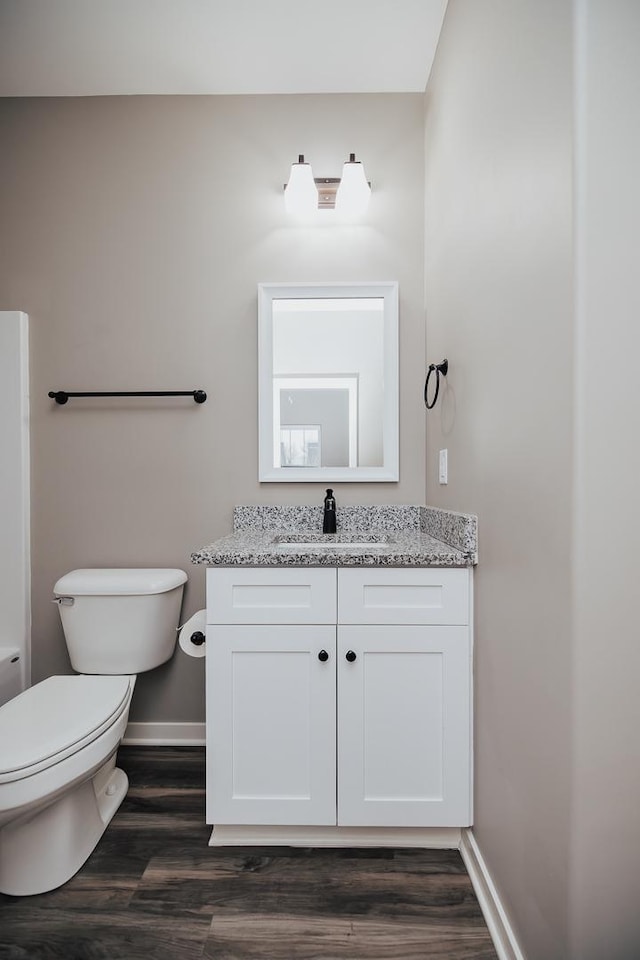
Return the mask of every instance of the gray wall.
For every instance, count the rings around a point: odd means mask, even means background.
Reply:
[[[577,3],[576,204],[576,419],[575,436],[574,709],[572,843],[572,911],[573,955],[580,960],[629,959],[640,956],[640,731],[638,593],[638,545],[640,541],[640,514],[637,508],[640,467],[640,394],[638,383],[640,297],[638,227],[640,220],[640,120],[640,5],[634,0],[581,0]]]
[[[572,694],[571,593],[573,367],[572,214],[572,47],[570,3],[502,0],[450,0],[426,99],[426,278],[427,354],[430,361],[450,360],[444,396],[427,418],[427,501],[479,514],[480,560],[476,577],[475,694],[475,836],[529,960],[560,960],[569,956],[569,861]],[[438,449],[448,447],[449,484],[438,486]]]
[[[528,960],[631,960],[640,950],[640,803],[640,706],[636,685],[640,670],[635,579],[640,522],[635,505],[640,470],[637,359],[640,347],[637,225],[640,218],[638,101],[640,96],[640,6],[631,0],[520,0],[451,0],[426,99],[426,267],[428,359],[450,358],[450,372],[440,406],[428,417],[427,492],[429,502],[478,512],[481,535],[476,597],[476,812],[474,833]],[[449,486],[437,485],[437,452],[449,448]]]
[[[0,100],[0,305],[30,315],[32,412],[33,680],[70,669],[63,638],[50,597],[53,584],[62,573],[79,566],[166,565],[186,568],[190,577],[184,608],[185,616],[204,605],[204,569],[189,565],[190,551],[230,531],[233,504],[257,502],[321,503],[325,491],[321,484],[257,484],[257,282],[398,280],[400,292],[401,442],[400,483],[343,485],[336,490],[338,503],[422,502],[425,482],[424,416],[420,400],[424,355],[423,288],[423,104],[421,95],[271,97],[156,97]],[[281,191],[291,162],[303,151],[318,175],[338,175],[350,150],[363,159],[374,190],[366,220],[359,225],[299,227],[286,218]],[[139,679],[131,715],[137,721],[197,721],[203,719],[203,663],[177,654],[171,663]],[[73,401],[59,408],[46,397],[48,389],[206,389],[210,399],[201,407],[185,401]]]

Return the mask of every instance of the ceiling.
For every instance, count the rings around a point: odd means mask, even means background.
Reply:
[[[325,0],[321,3],[306,0],[0,0],[0,96],[75,96],[145,94],[258,94],[423,92],[427,82],[448,0]]]

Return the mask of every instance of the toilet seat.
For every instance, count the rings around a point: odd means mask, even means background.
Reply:
[[[0,784],[24,779],[59,762],[89,744],[115,723],[128,707],[135,678],[125,675],[106,676],[100,675],[53,676],[30,688],[0,708]]]

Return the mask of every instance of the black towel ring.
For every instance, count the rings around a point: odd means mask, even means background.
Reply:
[[[448,361],[446,358],[439,364],[430,364],[429,367],[424,389],[424,398],[426,409],[432,409],[435,405],[439,394],[440,380],[440,375],[446,378],[448,371]],[[435,392],[431,403],[428,402],[428,386],[431,375],[435,370],[436,376]]]

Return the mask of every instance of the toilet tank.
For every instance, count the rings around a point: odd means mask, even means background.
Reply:
[[[72,666],[77,672],[85,674],[134,674],[153,669],[168,660],[174,653],[184,584],[187,579],[186,572],[176,569],[150,568],[144,569],[107,568],[75,570],[60,578],[54,586],[54,594],[58,605]]]

